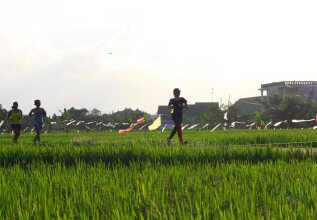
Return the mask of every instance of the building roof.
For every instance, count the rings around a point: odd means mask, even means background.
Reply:
[[[302,86],[306,86],[317,85],[317,81],[281,81],[279,82],[275,82],[264,84],[261,85],[261,89],[265,89],[264,90],[273,86],[290,87]]]
[[[248,115],[253,114],[257,111],[259,111],[260,113],[262,106],[262,98],[261,96],[257,96],[255,97],[241,98],[235,103],[239,114],[242,115]],[[267,97],[263,97],[264,99]]]

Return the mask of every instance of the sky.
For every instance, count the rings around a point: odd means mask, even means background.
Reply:
[[[51,0],[0,0],[0,103],[3,108],[10,109],[14,101],[18,101],[21,108],[26,115],[33,107],[34,99],[40,99],[48,114],[59,113],[60,109],[73,107],[77,108],[98,109],[103,113],[109,113],[127,108],[139,109],[155,115],[158,105],[166,105],[172,96],[173,89],[177,87],[181,89],[181,95],[187,99],[189,104],[197,102],[234,102],[240,98],[260,95],[259,89],[262,84],[281,81],[306,80],[316,80],[317,66],[317,5],[317,1],[268,0],[264,1],[250,0],[223,0],[219,1],[207,0],[162,0],[158,1],[148,0]]]

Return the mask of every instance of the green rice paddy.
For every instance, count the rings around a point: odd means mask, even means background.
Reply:
[[[113,132],[52,133],[42,134],[42,144],[38,146],[31,144],[34,134],[26,133],[22,134],[17,145],[11,144],[11,134],[0,135],[0,219],[317,219],[317,133],[313,130],[231,130],[210,132],[206,131],[184,131],[184,138],[189,141],[187,145],[178,145],[176,136],[171,146],[164,144],[168,133],[154,132],[135,132],[124,134]]]

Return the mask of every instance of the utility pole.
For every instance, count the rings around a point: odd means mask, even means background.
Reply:
[[[213,103],[213,87],[212,90],[211,94],[212,98],[211,100]]]

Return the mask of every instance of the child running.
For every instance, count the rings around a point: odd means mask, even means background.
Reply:
[[[14,136],[12,140],[14,142],[12,143],[17,143],[17,141],[20,135],[21,131],[22,118],[23,116],[22,112],[19,108],[18,110],[18,102],[14,102],[12,108],[13,109],[9,111],[7,115],[7,119],[8,119],[11,126],[13,133],[14,131]]]
[[[40,142],[40,134],[42,130],[43,124],[43,120],[45,119],[46,115],[46,111],[42,108],[40,108],[41,104],[40,100],[35,100],[34,105],[35,103],[36,108],[32,109],[29,114],[29,116],[33,116],[33,125],[35,129],[36,133],[36,135],[34,139],[33,140],[34,145],[36,145],[36,142],[37,140],[39,144]]]
[[[187,101],[185,98],[181,97],[180,96],[180,91],[177,87],[173,90],[174,98],[170,99],[169,103],[168,105],[171,111],[172,117],[172,119],[174,123],[174,127],[168,139],[167,140],[167,144],[170,145],[172,139],[176,132],[177,131],[180,144],[183,144],[182,133],[181,126],[183,114],[183,108],[188,109]]]

